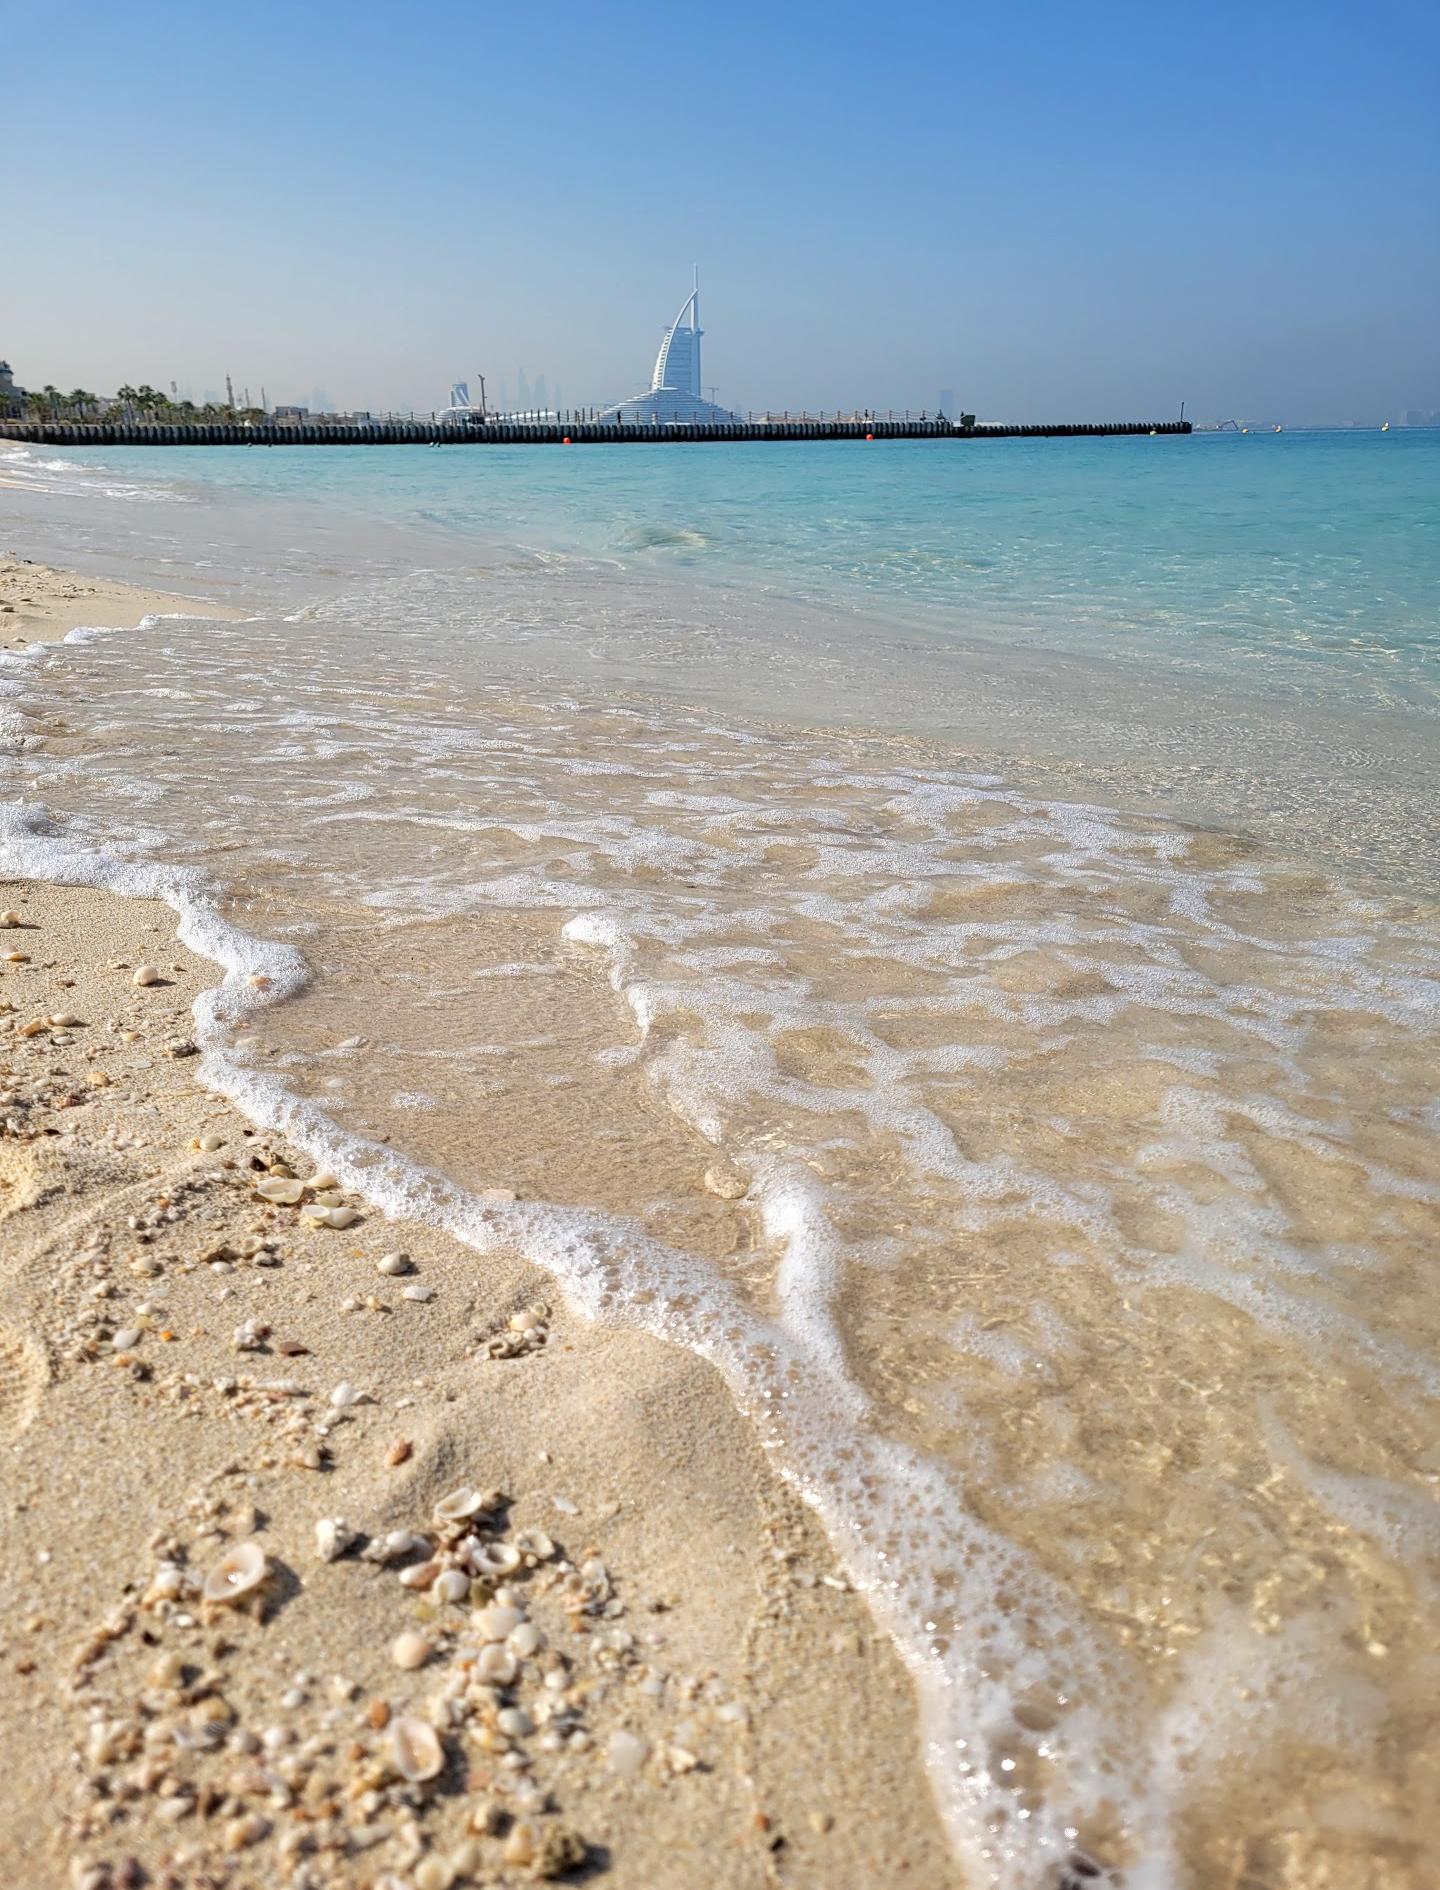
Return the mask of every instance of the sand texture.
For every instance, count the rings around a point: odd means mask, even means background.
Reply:
[[[300,1206],[264,1201],[255,1186],[309,1166],[194,1085],[187,1007],[213,969],[176,946],[168,909],[77,890],[9,884],[0,897],[23,921],[2,935],[5,1051],[0,1067],[0,1238],[5,1286],[0,1385],[4,1504],[3,1705],[9,1773],[0,1838],[8,1885],[59,1884],[78,1859],[181,1884],[444,1882],[413,1872],[422,1858],[455,1860],[474,1882],[521,1882],[570,1854],[618,1885],[941,1884],[953,1881],[917,1762],[908,1683],[793,1497],[771,1474],[710,1367],[645,1337],[576,1327],[534,1270],[485,1268],[452,1242],[363,1213],[343,1228],[311,1225]],[[469,1526],[498,1569],[451,1603],[399,1578],[433,1559],[436,1501],[469,1486],[505,1500]],[[545,1639],[501,1689],[476,1682],[475,1606],[504,1588]],[[417,1785],[395,1778],[390,1724],[406,1713],[444,1725],[444,1772]],[[242,1542],[264,1553],[266,1580],[250,1601],[208,1605],[194,1584]],[[387,1567],[359,1553],[396,1530],[426,1536]],[[331,1518],[357,1532],[343,1555],[323,1561],[315,1526]],[[391,1643],[412,1629],[432,1647],[417,1671],[396,1667]],[[524,1531],[550,1537],[554,1552],[536,1560]],[[402,1274],[376,1270],[394,1252],[409,1256]],[[564,1831],[586,1847],[544,1851]],[[137,988],[142,961],[162,977]]]
[[[76,626],[134,627],[145,615],[200,611],[206,616],[232,618],[241,614],[232,607],[214,603],[199,605],[182,597],[102,578],[90,578],[23,559],[12,553],[0,555],[0,648],[60,641]]]

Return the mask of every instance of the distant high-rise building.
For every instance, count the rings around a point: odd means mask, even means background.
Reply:
[[[527,411],[531,405],[531,397],[528,379],[523,369],[517,369],[517,383],[516,406],[519,411]]]
[[[938,398],[939,405],[938,411],[948,418],[953,417],[957,411],[955,391],[950,388],[941,388]]]
[[[702,334],[698,313],[698,276],[691,292],[662,339],[649,390],[606,410],[603,417],[630,424],[667,424],[734,420],[735,415],[702,398],[700,342]]]
[[[333,411],[333,402],[326,391],[317,386],[312,391],[310,399],[310,410],[315,413],[324,413]]]
[[[1425,427],[1440,424],[1440,410],[1431,411],[1415,408],[1404,410],[1401,424],[1407,427]]]

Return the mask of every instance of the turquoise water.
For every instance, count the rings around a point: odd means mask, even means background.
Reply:
[[[111,450],[79,456],[137,483],[165,482],[198,497],[251,497],[440,533],[470,546],[517,545],[692,584],[738,586],[887,620],[942,643],[949,636],[1015,638],[1059,652],[1124,659],[1241,688],[1365,708],[1436,706],[1440,650],[1440,431],[1376,433],[1318,432],[1097,440],[583,449]]]

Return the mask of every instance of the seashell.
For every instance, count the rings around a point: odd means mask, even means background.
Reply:
[[[471,1488],[462,1487],[452,1491],[437,1501],[432,1512],[436,1520],[442,1522],[453,1522],[462,1521],[484,1512],[486,1508],[495,1506],[487,1494]]]
[[[79,1026],[80,1021],[79,1017],[69,1012],[60,1012],[50,1016],[47,1021],[51,1027],[63,1029]]]
[[[293,1205],[299,1202],[303,1193],[303,1183],[292,1178],[270,1176],[259,1180],[255,1185],[255,1193],[262,1198],[273,1203],[284,1205]]]
[[[309,1177],[306,1185],[317,1194],[324,1191],[336,1189],[339,1185],[338,1181],[334,1174],[327,1170],[321,1170]]]
[[[407,1300],[414,1302],[428,1302],[434,1298],[434,1288],[424,1284],[415,1284],[403,1289],[403,1297]]]
[[[533,1622],[523,1621],[509,1636],[506,1644],[513,1653],[522,1658],[532,1658],[545,1647],[545,1635]]]
[[[419,1668],[429,1659],[433,1651],[432,1644],[422,1635],[410,1629],[396,1637],[391,1647],[391,1658],[394,1665],[403,1670],[411,1671]]]
[[[508,1649],[494,1642],[482,1648],[475,1662],[475,1674],[483,1683],[503,1687],[513,1683],[519,1671],[517,1659]]]
[[[632,1780],[639,1776],[650,1751],[649,1742],[642,1737],[623,1729],[619,1729],[610,1736],[607,1747],[607,1757],[612,1768],[621,1779]]]
[[[722,1199],[729,1200],[738,1199],[746,1193],[749,1185],[744,1177],[732,1169],[718,1165],[708,1168],[704,1173],[703,1184],[707,1191]]]
[[[323,1518],[315,1523],[315,1533],[318,1553],[325,1562],[334,1562],[344,1555],[357,1539],[357,1532],[352,1529],[340,1518]]]
[[[127,1352],[134,1349],[140,1342],[143,1336],[142,1328],[128,1327],[116,1331],[111,1341],[112,1349],[117,1352]]]
[[[343,1195],[333,1187],[315,1192],[315,1199],[316,1203],[332,1209],[343,1205]],[[315,1184],[311,1182],[305,1185],[314,1189]]]
[[[502,1542],[480,1543],[470,1554],[468,1558],[475,1572],[495,1576],[511,1574],[523,1564],[520,1550],[511,1544]]]
[[[363,1401],[365,1395],[349,1382],[343,1381],[332,1389],[328,1401],[333,1409],[346,1409],[352,1407]]]
[[[502,1855],[504,1863],[517,1866],[527,1866],[533,1863],[538,1854],[538,1833],[533,1825],[524,1821],[517,1821],[510,1829],[503,1846]]]
[[[508,1322],[510,1329],[519,1332],[529,1332],[539,1327],[543,1323],[534,1308],[527,1307],[511,1315]]]
[[[528,1529],[516,1532],[513,1538],[514,1546],[524,1558],[532,1558],[536,1561],[547,1561],[556,1554],[556,1546],[552,1538],[543,1530]]]
[[[9,909],[0,914],[0,926],[7,928],[13,928],[22,924],[22,916],[17,910]]]
[[[23,1038],[30,1038],[45,1032],[49,1027],[46,1019],[35,1019],[22,1026],[18,1027],[17,1034]]]
[[[496,1717],[496,1724],[500,1731],[512,1738],[524,1738],[535,1731],[535,1722],[523,1707],[511,1707],[500,1710]]]
[[[517,1608],[497,1604],[476,1610],[471,1617],[472,1623],[480,1639],[485,1642],[496,1643],[504,1641],[525,1618]]]
[[[412,1270],[412,1263],[404,1253],[386,1253],[376,1264],[376,1269],[380,1274],[393,1277],[403,1275]]]
[[[417,1590],[428,1589],[433,1585],[441,1571],[441,1564],[433,1559],[407,1567],[401,1571],[399,1578],[401,1584],[410,1589]]]
[[[362,1559],[384,1565],[398,1561],[411,1554],[420,1553],[428,1554],[432,1546],[428,1538],[409,1531],[398,1530],[390,1532],[370,1543],[362,1553]]]
[[[350,1206],[338,1205],[326,1206],[319,1203],[311,1203],[302,1208],[302,1213],[315,1224],[340,1229],[350,1226],[358,1217],[358,1210]]]
[[[152,986],[160,981],[160,973],[156,968],[146,965],[142,965],[135,970],[132,977],[132,984],[141,987]]]
[[[202,1152],[213,1152],[224,1146],[224,1136],[214,1132],[208,1132],[198,1137],[196,1145]]]
[[[201,1592],[204,1601],[215,1604],[228,1604],[236,1602],[256,1591],[266,1579],[269,1572],[268,1560],[262,1547],[252,1540],[236,1545],[214,1565],[204,1579]]]
[[[425,1721],[412,1717],[399,1717],[391,1723],[387,1737],[388,1756],[392,1767],[399,1776],[411,1782],[425,1782],[439,1775],[444,1766],[444,1751],[436,1731]]]
[[[457,1603],[463,1601],[468,1594],[470,1586],[469,1577],[460,1569],[452,1568],[444,1571],[434,1581],[431,1592],[438,1601],[449,1603]]]

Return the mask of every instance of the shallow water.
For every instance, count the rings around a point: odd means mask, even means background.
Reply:
[[[969,748],[998,746],[999,714],[958,754],[925,699],[935,660],[967,676],[965,638],[772,596],[760,617],[748,576],[700,591],[572,554],[558,567],[519,544],[468,568],[405,517],[357,532],[353,505],[174,488],[189,504],[104,498],[64,463],[25,502],[103,560],[121,538],[152,579],[161,555],[249,589],[263,608],[246,623],[156,621],[9,664],[13,864],[166,893],[229,976],[201,1010],[207,1074],[389,1205],[447,1223],[480,1250],[523,1245],[597,1318],[645,1325],[713,1357],[784,1470],[806,1491],[918,1677],[935,1788],[973,1882],[1047,1884],[1075,1848],[1124,1869],[1126,1885],[1423,1885],[1435,1867],[1423,1810],[1436,1794],[1437,1288],[1428,1259],[1440,1224],[1434,1085],[1440,970],[1434,908],[1411,894],[1353,889],[1250,832],[1187,828],[1139,794],[1121,808],[1038,790],[1040,774],[1100,767],[1073,751],[1075,651],[1022,673],[1028,698],[1059,732],[980,769]],[[1424,840],[1393,817],[1418,708],[1333,697],[1304,711],[1370,734],[1387,788],[1372,801],[1326,754],[1368,857],[1413,862]],[[1303,743],[1266,764],[1301,799]],[[866,690],[871,726],[815,728]],[[1110,783],[1116,801],[1155,764],[1144,751]]]

